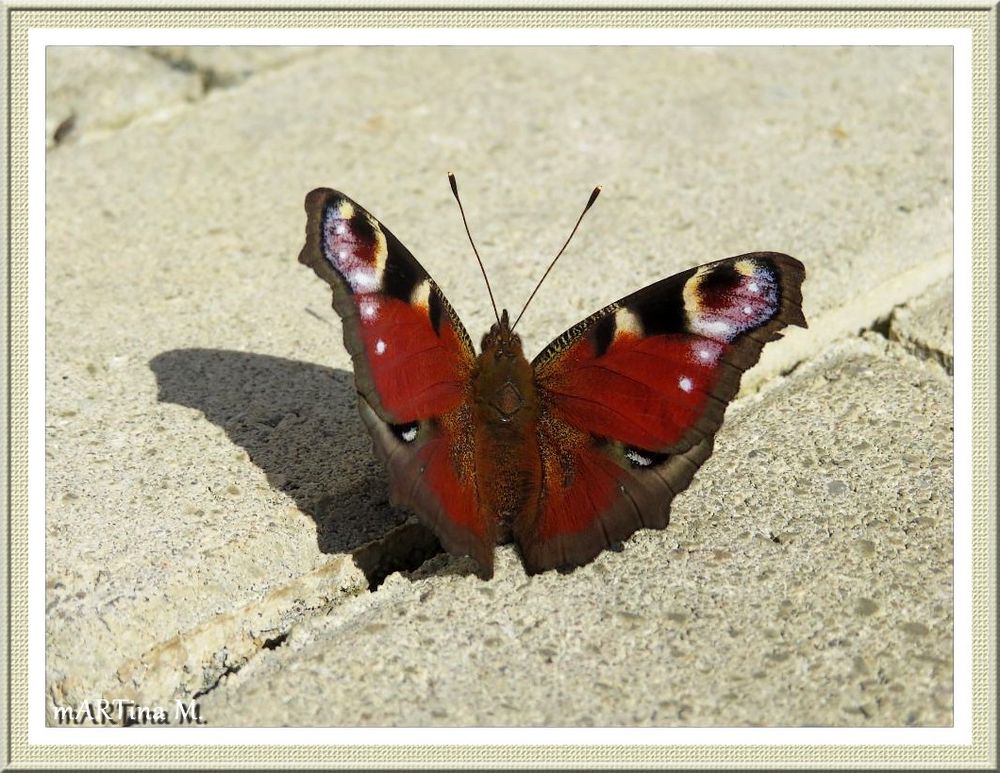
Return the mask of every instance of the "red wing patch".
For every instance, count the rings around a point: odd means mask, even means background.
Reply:
[[[438,334],[430,327],[426,312],[409,304],[384,295],[371,293],[353,296],[358,309],[360,331],[368,366],[383,407],[396,423],[407,423],[424,419],[452,410],[467,397],[469,365],[450,325],[443,325]]]
[[[472,555],[476,560],[484,577],[492,573],[496,526],[482,517],[475,480],[473,438],[469,407],[464,405],[429,422],[414,423],[403,428],[385,423],[362,398],[361,414],[375,442],[376,451],[389,468],[390,500],[394,505],[411,509],[438,537],[445,549],[456,555]]]
[[[618,483],[624,471],[609,458],[599,453],[594,441],[583,432],[568,432],[559,428],[554,422],[547,421],[540,424],[540,441],[543,464],[543,514],[539,521],[535,536],[543,542],[561,534],[578,534],[590,526],[594,518],[605,510],[617,496]]]
[[[472,533],[479,540],[486,539],[488,530],[479,517],[473,476],[469,475],[461,475],[461,467],[455,464],[454,456],[449,447],[449,437],[441,437],[419,449],[417,457],[425,467],[424,475],[428,486],[439,500],[443,510],[457,526]]]
[[[658,453],[675,453],[691,447],[719,429],[726,404],[736,395],[742,373],[757,361],[764,342],[780,337],[779,330],[789,324],[803,324],[800,286],[805,271],[796,259],[773,253],[757,253],[718,261],[658,282],[605,308],[556,340],[534,360],[538,384],[548,395],[552,413],[574,427],[600,437]]]
[[[539,448],[543,462],[542,496],[535,516],[515,524],[514,534],[529,572],[582,565],[610,546],[629,537],[640,528],[664,528],[668,523],[670,500],[689,484],[696,470],[711,453],[713,438],[707,438],[681,454],[640,456],[619,443],[599,440],[546,414],[539,424]]]
[[[603,438],[612,438],[641,449],[667,449],[675,446],[696,423],[712,395],[719,373],[719,362],[727,347],[717,341],[686,335],[670,334],[645,338],[633,335],[617,335],[603,356],[596,356],[593,342],[585,338],[566,352],[561,364],[544,382],[544,388],[554,399],[550,402],[554,415],[575,427]]]
[[[625,473],[612,459],[600,453],[593,438],[545,413],[539,423],[539,449],[542,461],[542,486],[538,512],[514,525],[514,534],[529,572],[584,562],[605,547],[613,537],[605,533],[602,517],[619,494],[619,480]]]

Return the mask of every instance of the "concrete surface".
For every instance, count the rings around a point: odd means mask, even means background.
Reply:
[[[169,112],[201,99],[214,89],[231,87],[262,71],[277,68],[294,59],[319,53],[316,48],[251,46],[229,47],[97,47],[51,46],[46,53],[46,134],[48,147],[100,138],[131,123],[162,120]]]
[[[910,302],[894,309],[889,319],[888,334],[890,338],[903,344],[918,357],[936,359],[950,374],[953,369],[954,350],[953,345],[953,315],[954,311],[952,282],[950,277],[930,287],[927,291]]]
[[[197,74],[167,67],[139,49],[118,47],[95,47],[51,46],[46,50],[46,136],[49,149],[58,144],[75,142],[84,136],[117,130],[138,119],[155,120],[179,105],[198,99],[203,89]]]
[[[951,137],[950,54],[933,49],[329,49],[239,55],[232,51],[59,51],[49,48],[48,88],[71,82],[84,62],[106,61],[107,77],[74,82],[82,105],[90,88],[129,104],[98,109],[74,141],[52,143],[47,163],[47,373],[46,651],[48,708],[108,696],[153,703],[198,696],[209,724],[946,725],[951,723]],[[492,315],[444,175],[453,169],[500,303],[517,308],[563,240],[595,182],[606,189],[519,329],[532,352],[584,315],[653,279],[723,256],[768,248],[796,255],[806,263],[805,310],[811,327],[767,348],[690,490],[676,500],[668,529],[643,533],[574,573],[526,577],[509,547],[498,551],[497,578],[484,584],[435,551],[424,533],[387,505],[385,481],[355,408],[350,364],[326,290],[294,260],[302,241],[304,193],[317,185],[337,186],[374,211],[433,273],[477,341]],[[205,71],[235,75],[206,91]],[[66,113],[50,90],[50,124]]]
[[[293,628],[283,647],[265,652],[202,699],[203,714],[224,725],[282,725],[290,718],[307,725],[829,725],[950,725],[952,708],[951,455],[950,381],[939,367],[916,360],[881,338],[837,344],[761,399],[734,411],[719,437],[719,448],[688,491],[675,500],[672,525],[663,532],[642,531],[619,553],[607,553],[568,576],[551,573],[528,580],[511,547],[504,548],[494,582],[447,573],[454,560],[405,578],[395,574],[369,598]],[[860,396],[875,392],[886,400],[873,405]]]

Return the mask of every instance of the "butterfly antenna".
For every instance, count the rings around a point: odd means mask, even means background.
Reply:
[[[495,301],[485,268],[472,238],[464,211],[458,192],[456,179],[454,174],[449,172],[448,177],[453,194],[458,204],[465,228],[471,245],[475,254],[484,278],[492,305],[498,324],[500,323],[500,319]]]
[[[592,192],[588,201],[566,241],[555,257],[551,262],[532,292],[511,328],[512,333],[531,301],[559,258],[563,253],[575,234],[583,218],[595,202],[602,189],[601,186],[597,186]]]

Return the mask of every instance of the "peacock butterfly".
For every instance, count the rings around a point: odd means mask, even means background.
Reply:
[[[804,266],[792,256],[771,252],[748,253],[695,267],[652,284],[592,314],[556,338],[529,363],[505,309],[482,340],[480,354],[437,284],[396,237],[365,209],[340,192],[320,187],[306,195],[306,242],[298,258],[330,285],[354,368],[361,415],[388,470],[392,504],[412,510],[437,536],[448,553],[473,556],[483,579],[493,576],[494,544],[515,540],[529,573],[581,565],[641,528],[665,528],[672,498],[687,487],[713,449],[714,438],[743,373],[758,361],[764,343],[781,338],[780,330],[790,324],[807,327],[801,307]],[[583,213],[594,203],[600,188],[595,189]],[[449,176],[457,200],[455,177]]]

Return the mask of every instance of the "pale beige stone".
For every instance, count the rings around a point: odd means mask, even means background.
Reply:
[[[852,340],[951,272],[951,59],[946,49],[329,48],[255,71],[255,76],[205,94],[197,69],[184,73],[141,51],[87,51],[95,66],[49,51],[53,127],[77,110],[82,140],[53,149],[46,168],[46,657],[49,704],[124,692],[147,700],[203,694],[211,722],[298,724],[950,724],[951,715],[951,391],[945,370],[884,339]],[[770,346],[742,401],[665,532],[644,532],[578,572],[527,578],[511,548],[499,550],[497,580],[483,584],[443,558],[428,563],[415,584],[396,572],[373,594],[348,563],[370,541],[391,532],[385,567],[416,565],[427,551],[411,531],[392,532],[407,516],[388,507],[385,479],[356,410],[350,362],[326,288],[295,260],[303,240],[303,195],[317,185],[340,188],[374,212],[429,269],[478,342],[493,314],[444,175],[457,173],[471,224],[501,305],[516,311],[562,242],[596,182],[605,190],[520,326],[529,356],[585,315],[647,283],[704,261],[761,249],[791,253],[806,263],[805,308],[810,327]],[[323,569],[342,559],[343,581],[318,582]]]

